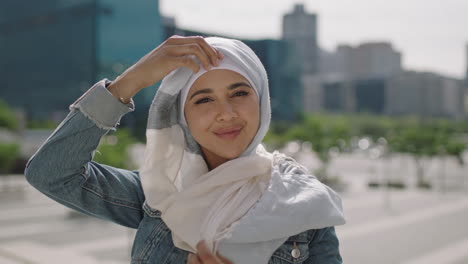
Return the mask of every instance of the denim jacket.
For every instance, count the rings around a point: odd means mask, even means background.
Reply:
[[[171,232],[161,218],[160,212],[152,209],[145,203],[145,198],[139,176],[139,171],[122,169],[99,163],[92,160],[101,138],[111,130],[115,131],[123,115],[135,109],[134,100],[124,105],[105,88],[111,81],[104,79],[94,85],[69,107],[70,112],[28,161],[25,170],[27,181],[46,196],[64,205],[87,215],[110,221],[137,230],[131,253],[131,264],[150,264],[186,263],[188,252],[178,248],[173,245]],[[335,228],[333,226],[320,229],[311,229],[298,234],[293,234],[272,254],[269,264],[297,263],[312,264],[333,264],[343,263],[339,250],[339,242],[335,232]],[[291,252],[295,247],[301,254],[293,256]]]

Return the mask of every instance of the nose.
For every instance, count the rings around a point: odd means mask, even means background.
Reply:
[[[220,103],[218,107],[218,111],[217,118],[216,118],[218,122],[230,121],[233,119],[237,118],[238,116],[237,112],[236,112],[234,107],[229,103],[227,102],[223,102],[225,103]]]

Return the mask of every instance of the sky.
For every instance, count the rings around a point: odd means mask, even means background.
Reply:
[[[463,78],[466,68],[468,37],[468,0],[306,0],[302,1],[292,0],[246,0],[226,1],[206,0],[202,1],[184,0],[160,0],[160,10],[163,15],[174,16],[179,27],[217,34],[225,34],[232,37],[254,39],[272,38],[277,39],[281,38],[282,20],[283,15],[292,11],[295,3],[303,3],[307,12],[318,14],[318,45],[328,51],[334,51],[338,44],[358,45],[363,42],[380,41],[387,41],[392,43],[394,49],[402,53],[402,61],[404,69],[436,72],[452,77]]]

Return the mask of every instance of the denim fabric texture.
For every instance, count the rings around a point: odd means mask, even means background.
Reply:
[[[173,245],[171,232],[162,220],[159,212],[146,205],[138,171],[118,168],[92,161],[100,139],[110,131],[115,131],[122,117],[135,109],[134,100],[124,105],[105,88],[111,81],[104,79],[94,85],[69,107],[70,112],[28,161],[25,170],[25,175],[28,182],[42,193],[55,201],[79,212],[137,230],[131,253],[131,264],[186,264],[188,252],[180,249]],[[308,230],[299,234],[291,234],[287,241],[274,252],[270,259],[269,264],[299,263],[310,264],[334,264],[343,263],[339,250],[339,242],[335,232],[335,228],[332,226],[328,228]],[[301,255],[295,259],[291,253],[295,244]]]

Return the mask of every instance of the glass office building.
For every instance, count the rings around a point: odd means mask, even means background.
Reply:
[[[268,75],[270,90],[272,113],[272,120],[294,121],[299,117],[299,113],[303,112],[303,91],[301,83],[301,71],[300,60],[297,59],[295,51],[292,45],[283,40],[264,39],[266,40],[244,40],[244,42],[252,48],[265,66]]]
[[[163,34],[159,12],[158,1],[147,0],[141,1],[111,0],[59,0],[25,1],[4,0],[0,1],[0,97],[16,108],[24,109],[28,119],[49,119],[61,120],[68,111],[68,106],[94,83],[104,77],[112,79],[146,53],[162,42]],[[140,109],[145,109],[151,102],[155,89],[149,88],[138,94],[135,98]]]
[[[376,79],[369,79],[357,80],[353,82],[355,93],[356,108],[355,111],[360,112],[366,112],[378,114],[382,114],[384,112],[385,104],[385,99],[386,79]]]

